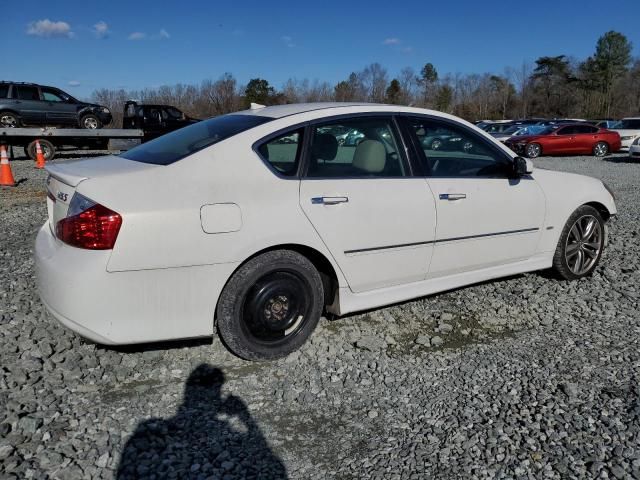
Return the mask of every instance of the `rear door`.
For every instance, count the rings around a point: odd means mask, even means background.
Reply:
[[[46,120],[46,113],[43,101],[42,103],[38,86],[14,84],[12,97],[16,110],[21,117],[24,123],[43,124]]]
[[[305,160],[306,170],[300,185],[300,206],[343,272],[352,291],[359,292],[424,280],[432,254],[436,223],[434,198],[424,178],[413,177],[393,119],[391,116],[347,117],[313,125]],[[344,142],[338,137],[342,131],[357,131],[363,136],[354,142]]]
[[[594,147],[597,142],[600,141],[599,130],[597,127],[589,125],[574,125],[576,152],[588,154],[592,153]]]

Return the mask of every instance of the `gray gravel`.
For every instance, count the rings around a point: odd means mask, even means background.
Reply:
[[[26,179],[18,188],[0,192],[0,478],[302,478],[640,478],[640,406],[639,295],[640,163],[628,163],[622,155],[601,160],[589,157],[542,158],[535,162],[538,166],[587,174],[606,180],[618,194],[619,216],[611,223],[611,244],[593,278],[573,283],[560,282],[544,273],[521,275],[361,314],[321,322],[311,342],[290,357],[273,364],[251,364],[230,356],[217,339],[118,349],[103,348],[84,341],[57,324],[44,310],[35,292],[32,247],[34,235],[46,216],[43,172],[34,170],[30,161],[13,161],[14,176]]]

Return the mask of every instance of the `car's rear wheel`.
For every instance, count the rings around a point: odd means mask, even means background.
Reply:
[[[536,143],[531,143],[526,146],[526,147],[525,151],[528,158],[536,158],[540,156],[542,152],[542,148],[540,144]]]
[[[233,274],[220,296],[217,309],[217,328],[223,342],[235,354],[248,360],[271,360],[283,357],[298,349],[310,336],[318,323],[324,304],[323,284],[320,275],[314,266],[307,258],[296,252],[288,250],[275,250],[258,256],[248,261]]]
[[[12,112],[0,112],[0,128],[16,128],[21,126],[21,122],[20,117],[16,114]]]
[[[41,148],[45,161],[48,161],[54,158],[55,154],[55,147],[50,141],[46,140],[39,140]],[[36,142],[32,141],[26,148],[26,153],[32,160],[36,161]]]
[[[591,275],[600,261],[605,245],[605,226],[601,214],[594,208],[584,204],[576,210],[569,218],[561,234],[553,260],[553,268],[563,279],[573,280]]]
[[[87,114],[82,117],[80,121],[80,127],[86,129],[99,129],[103,126],[101,121],[96,115],[92,114]]]
[[[609,152],[609,148],[607,143],[605,142],[598,142],[593,148],[593,155],[597,157],[604,157]]]

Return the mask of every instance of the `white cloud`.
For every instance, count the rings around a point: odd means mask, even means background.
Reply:
[[[80,82],[76,80],[72,80],[68,82],[68,84],[69,86],[74,87],[80,86]]]
[[[145,38],[146,38],[146,34],[142,32],[132,32],[128,37],[129,40],[141,40]]]
[[[409,46],[404,47],[400,48],[400,51],[404,53],[409,53],[413,52],[413,47]]]
[[[382,42],[384,46],[385,45],[398,45],[401,43],[400,39],[393,37],[389,38],[387,38]]]
[[[71,31],[70,25],[66,22],[62,21],[52,21],[48,19],[43,19],[32,22],[28,24],[27,33],[29,35],[50,38],[73,38],[75,33]]]
[[[102,39],[102,38],[106,38],[108,37],[110,32],[107,23],[103,21],[100,21],[94,25],[93,28],[93,32],[96,37]]]
[[[285,44],[288,48],[293,48],[296,46],[291,36],[285,36],[287,35],[283,36],[282,35],[281,39]]]
[[[162,39],[168,39],[170,38],[170,34],[164,29],[161,29],[159,33],[159,37]]]

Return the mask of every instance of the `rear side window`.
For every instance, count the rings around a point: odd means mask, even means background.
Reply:
[[[280,175],[289,177],[295,176],[297,172],[303,136],[303,128],[297,130],[288,132],[271,139],[264,143],[258,146],[257,150],[261,157],[266,162]]]
[[[230,114],[209,119],[169,133],[149,142],[140,145],[120,155],[124,158],[145,163],[164,165],[168,165],[205,148],[240,133],[272,120],[272,118],[254,115]]]
[[[0,84],[0,98],[6,98],[8,97],[9,85],[7,84]]]
[[[39,92],[37,87],[29,86],[22,86],[14,85],[14,97],[23,100],[40,100]]]
[[[317,126],[314,129],[308,154],[308,165],[307,178],[358,178],[381,177],[398,177],[407,176],[407,170],[402,158],[394,126],[391,118],[383,117],[368,118],[364,117],[344,120]]]

